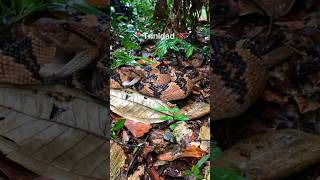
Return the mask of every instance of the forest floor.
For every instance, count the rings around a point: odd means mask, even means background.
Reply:
[[[157,13],[151,8],[154,4],[136,2],[128,5],[136,16],[131,17],[125,14],[129,19],[123,20],[113,17],[111,32],[111,67],[113,71],[111,75],[111,127],[111,133],[114,138],[112,142],[117,149],[122,146],[124,159],[123,164],[114,163],[122,168],[120,177],[126,179],[209,179],[210,173],[209,158],[210,136],[210,119],[209,115],[210,109],[209,101],[210,94],[209,59],[209,21],[204,22],[198,26],[196,36],[190,35],[191,27],[187,27],[187,31],[177,32],[166,30],[164,24],[154,23],[153,15]],[[131,84],[126,87],[142,92],[138,94],[133,94],[113,88],[112,84],[120,84]],[[110,154],[116,156],[115,161],[119,162],[119,155],[115,152]],[[156,91],[150,97],[145,91]],[[158,33],[168,38],[156,38]],[[141,82],[137,86],[134,80],[138,78]],[[116,8],[115,11],[121,13],[121,8]],[[136,74],[143,74],[142,79]],[[169,75],[170,81],[164,80]],[[142,10],[142,14],[134,13]],[[181,93],[185,95],[180,97]],[[144,91],[140,89],[148,89]]]

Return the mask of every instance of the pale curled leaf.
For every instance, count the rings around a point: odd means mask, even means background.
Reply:
[[[206,115],[210,113],[210,104],[202,102],[193,102],[189,104],[188,104],[182,108],[179,112],[179,114],[182,114],[188,117],[189,117],[190,120],[199,118]]]
[[[158,112],[154,110],[162,107],[169,108],[167,104],[159,99],[146,96],[132,90],[128,89],[110,89],[110,107],[111,111],[127,119],[140,122],[147,123],[158,123],[165,122],[160,117],[167,116],[172,116],[171,112]]]
[[[108,150],[107,138],[105,134],[105,130],[107,123],[107,108],[89,97],[72,91],[68,93],[63,93],[64,89],[53,87],[46,90],[41,88],[37,89],[20,89],[9,87],[0,87],[0,116],[5,118],[0,123],[0,151],[6,155],[6,157],[18,163],[36,173],[45,176],[56,179],[86,179],[91,180],[102,179],[106,179],[106,170],[107,162],[106,153]],[[60,108],[65,109],[52,118],[55,110]],[[70,94],[74,94],[72,98],[69,98]]]

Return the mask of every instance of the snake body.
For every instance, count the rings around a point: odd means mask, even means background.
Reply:
[[[211,117],[213,120],[217,120],[234,117],[244,112],[249,106],[253,104],[263,90],[265,86],[267,78],[266,73],[265,66],[255,53],[253,46],[249,41],[237,41],[232,35],[216,36],[215,35],[211,37],[212,52],[211,69],[211,97]]]
[[[186,98],[191,92],[193,87],[193,81],[185,75],[178,71],[169,70],[169,68],[165,66],[158,66],[155,68],[148,66],[143,67],[127,68],[121,68],[115,71],[111,77],[111,88],[115,88],[134,87],[135,89],[143,94],[150,96],[157,97],[165,101],[178,100]]]
[[[109,57],[107,41],[108,33],[108,25],[106,16],[78,16],[67,20],[58,20],[50,18],[41,18],[29,26],[25,36],[13,43],[6,46],[0,50],[0,82],[21,85],[30,85],[47,84],[59,81],[71,86],[75,85],[92,94],[102,97],[109,95],[108,76],[106,62],[108,62]],[[85,82],[78,78],[81,71],[87,69],[91,64],[95,64],[91,68],[90,73],[86,75]]]

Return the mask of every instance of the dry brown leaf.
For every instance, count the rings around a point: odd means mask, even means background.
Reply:
[[[207,153],[205,152],[199,148],[195,146],[191,145],[192,146],[189,146],[185,149],[180,152],[175,152],[174,150],[163,154],[161,154],[158,156],[158,160],[165,161],[173,161],[179,158],[187,157],[188,158],[200,158],[202,157]]]
[[[242,16],[253,13],[256,13],[263,14],[263,10],[262,12],[259,8],[249,1],[245,0],[240,0],[238,1],[239,11],[239,15]]]
[[[304,114],[305,113],[312,111],[314,111],[320,108],[320,103],[315,100],[309,99],[311,100],[307,99],[303,98],[304,97],[295,96],[294,98],[299,108],[300,113]]]
[[[193,131],[189,128],[187,127],[187,123],[185,122],[179,122],[176,127],[173,132],[173,135],[178,143],[181,144],[184,142],[192,141],[191,140],[191,138],[193,134]]]
[[[179,158],[183,157],[187,157],[200,158],[202,157],[207,153],[205,152],[199,148],[195,146],[191,146],[187,147],[180,155]]]
[[[280,64],[292,57],[295,53],[292,49],[286,46],[282,46],[274,49],[270,52],[262,57],[265,64],[271,65],[275,65]]]
[[[210,113],[210,104],[202,102],[193,102],[189,104],[188,104],[182,108],[181,109],[179,113],[182,114],[186,115],[190,120],[199,118],[204,116]]]
[[[79,92],[64,88],[60,86],[52,86],[27,89],[28,88],[20,89],[9,87],[0,87],[0,116],[4,117],[4,120],[0,121],[0,150],[8,158],[22,165],[28,169],[40,175],[56,179],[105,179],[107,162],[105,154],[108,150],[107,138],[105,133],[107,124],[107,108],[95,100]],[[58,95],[60,98],[53,97]]]
[[[149,123],[145,123],[134,121],[127,119],[126,118],[125,125],[127,128],[131,133],[134,137],[142,137],[145,133],[149,132],[149,131],[152,127]]]
[[[143,174],[144,175],[145,168],[142,164],[141,166],[138,166],[137,170],[127,179],[130,180],[140,180],[140,178]]]
[[[207,152],[209,151],[210,143],[210,127],[204,126],[203,125],[200,129],[199,137],[200,143],[201,141],[200,148],[203,150]]]
[[[110,175],[111,179],[113,179],[119,176],[123,167],[124,167],[126,158],[125,153],[121,146],[116,143],[112,141],[110,143]]]
[[[270,90],[265,90],[262,95],[262,98],[267,101],[270,102],[272,102],[282,105],[288,104],[289,98],[287,96],[283,96],[279,94],[277,94],[277,93]]]
[[[253,13],[256,13],[263,14],[262,10],[259,8],[262,8],[267,14],[267,15],[276,19],[285,15],[290,11],[292,7],[295,2],[295,0],[256,0],[252,1],[244,0],[240,0],[239,3],[239,13],[241,16]]]
[[[281,130],[274,130],[253,136],[235,145],[230,149],[222,153],[220,157],[215,160],[215,166],[220,167],[228,166],[231,164],[241,169],[242,172],[246,175],[248,179],[282,179],[302,171],[306,168],[320,163],[320,139],[319,135],[314,134],[292,129],[283,129]]]
[[[158,160],[163,161],[172,161],[178,158],[178,156],[173,152],[166,152],[168,153],[161,154],[158,156]]]

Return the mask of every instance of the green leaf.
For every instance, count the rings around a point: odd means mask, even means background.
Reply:
[[[180,51],[179,50],[179,48],[175,45],[174,45],[170,47],[170,49],[175,51],[176,52]]]
[[[113,128],[112,127],[112,131],[118,131],[122,129],[124,125],[126,120],[124,119],[126,118],[120,118],[115,124]]]
[[[115,133],[111,131],[111,134],[110,135],[112,140],[118,141],[119,139],[119,138]]]
[[[193,165],[192,167],[192,171],[195,176],[200,175],[200,169],[197,165]]]
[[[210,157],[209,153],[208,155],[204,156],[197,162],[197,166],[200,167],[207,161],[208,161]]]
[[[187,121],[189,118],[182,114],[174,114],[174,119],[180,121]]]
[[[212,151],[212,155],[213,159],[214,160],[221,155],[222,152],[220,148],[218,147],[213,147]]]
[[[186,176],[192,176],[193,174],[193,173],[190,169],[186,169],[184,172]]]
[[[105,13],[94,7],[87,4],[72,4],[72,8],[73,7],[78,11],[86,14],[99,15],[106,15]]]
[[[179,112],[180,109],[177,107],[173,107],[175,108],[171,108],[169,111],[174,114],[178,112]]]
[[[144,57],[136,56],[136,59],[139,59],[144,61],[148,63],[149,64],[156,64],[158,63],[151,60],[149,60],[149,59]]]
[[[159,108],[154,108],[155,111],[160,112],[168,112],[171,110],[169,108],[163,107],[157,107]]]
[[[163,116],[159,118],[161,119],[159,120],[164,120],[165,121],[169,120],[173,120],[173,117],[169,116]]]
[[[177,124],[175,122],[174,124],[172,124],[168,127],[172,130],[174,130],[177,126]]]
[[[192,56],[194,49],[194,47],[192,46],[188,46],[188,48],[186,50],[186,58],[190,58]]]
[[[136,44],[132,42],[131,43],[130,37],[129,35],[125,35],[125,36],[122,40],[122,45],[123,45],[125,49],[130,50],[137,50],[141,47]]]
[[[217,168],[213,167],[213,173],[212,171],[213,177],[213,179],[226,180],[247,180],[246,178],[241,176],[234,170],[230,168]]]
[[[119,16],[118,15],[117,20],[121,22],[122,20],[127,21],[128,19],[128,17],[124,16]]]
[[[136,60],[135,62],[135,57],[130,55],[125,52],[121,50],[116,50],[116,51],[112,53],[112,59],[113,59],[111,68],[113,69],[117,68],[122,65],[137,65]]]

